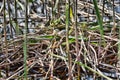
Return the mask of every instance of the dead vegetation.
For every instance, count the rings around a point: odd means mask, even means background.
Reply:
[[[70,20],[68,37],[69,45],[69,51],[67,51],[66,32],[66,17],[65,12],[66,2],[63,0],[58,1],[56,0],[50,1],[52,0],[42,0],[38,1],[30,0],[28,10],[28,22],[27,43],[27,59],[28,60],[24,61],[24,47],[23,43],[25,38],[24,32],[25,22],[25,16],[24,8],[25,2],[21,0],[17,1],[10,0],[5,2],[6,8],[5,7],[6,15],[4,18],[4,5],[1,5],[0,10],[0,48],[0,79],[5,80],[17,79],[18,80],[23,80],[25,76],[24,69],[25,61],[27,66],[27,80],[66,80],[71,77],[71,80],[87,80],[91,79],[96,80],[100,79],[101,80],[107,79],[114,80],[119,79],[120,74],[119,51],[119,16],[120,16],[119,12],[113,12],[113,5],[117,6],[118,4],[105,0],[106,3],[98,1],[98,7],[100,11],[103,18],[103,29],[104,33],[102,36],[100,33],[100,27],[97,21],[93,2],[86,0],[78,0],[76,7],[75,5],[75,1],[71,0],[71,7],[72,11],[70,13]],[[69,65],[69,61],[68,54],[70,54],[71,61]],[[74,11],[77,6],[77,13]],[[0,2],[2,3],[6,0],[1,0]],[[75,23],[77,27],[77,30],[75,30]],[[100,37],[104,36],[104,40]],[[108,7],[105,7],[106,4]],[[8,2],[10,5],[9,7]],[[110,4],[111,6],[107,5]],[[74,17],[77,16],[77,18]]]

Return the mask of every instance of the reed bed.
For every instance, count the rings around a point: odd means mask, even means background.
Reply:
[[[119,19],[120,13],[114,10],[119,4],[114,1],[112,2],[106,0],[102,2],[95,0],[91,1],[87,0],[42,0],[38,1],[30,0],[21,1],[23,0],[1,0],[0,3],[4,3],[0,9],[0,49],[0,79],[3,80],[43,80],[90,80],[88,79],[97,80],[115,80],[120,79],[120,60],[119,62],[120,56],[120,42],[119,44],[120,32],[119,26],[120,24]]]

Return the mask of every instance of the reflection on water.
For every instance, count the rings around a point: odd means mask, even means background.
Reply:
[[[120,4],[119,6],[115,6],[115,11],[118,13],[120,13]]]

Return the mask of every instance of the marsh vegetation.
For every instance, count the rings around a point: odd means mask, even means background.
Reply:
[[[0,80],[119,80],[120,78],[120,0],[0,0]]]

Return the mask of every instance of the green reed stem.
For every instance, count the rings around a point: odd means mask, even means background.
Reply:
[[[28,21],[28,13],[27,15],[28,9],[27,11],[28,7],[28,0],[26,0],[25,9],[25,22],[24,35],[24,43],[23,47],[24,55],[24,72],[25,76],[24,74],[24,80],[27,80],[27,35]]]
[[[71,60],[71,54],[69,52],[69,29],[70,15],[70,0],[69,0],[67,4],[66,2],[66,13],[65,11],[66,17],[66,52],[68,56],[68,63],[69,67],[68,71],[69,75],[69,80],[73,79],[72,78],[71,67],[72,67]]]

